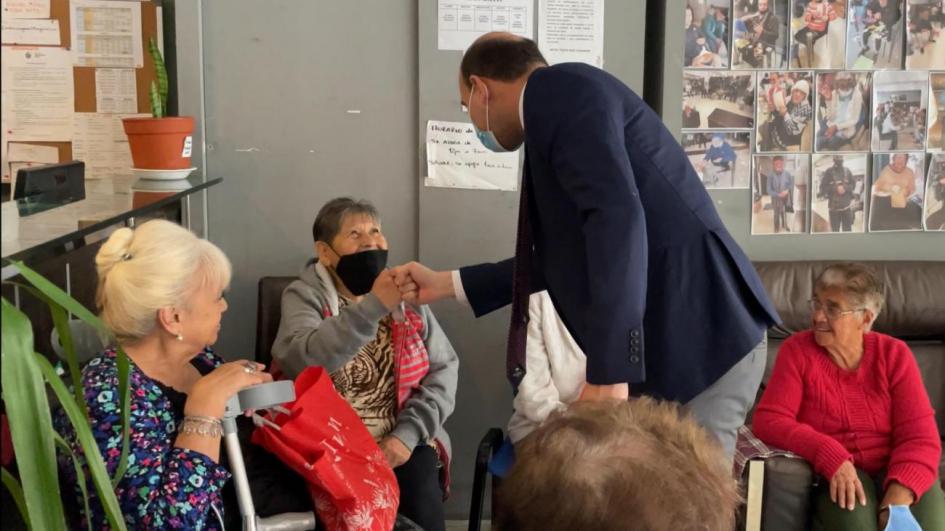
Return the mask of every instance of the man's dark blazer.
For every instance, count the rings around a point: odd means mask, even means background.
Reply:
[[[725,228],[709,196],[682,149],[650,107],[616,77],[588,65],[569,63],[539,69],[530,75],[524,93],[525,162],[522,187],[526,187],[533,244],[531,291],[547,288],[561,318],[587,356],[587,380],[593,384],[631,383],[631,391],[687,402],[718,379],[760,342],[767,327],[780,321],[750,261]],[[511,303],[514,258],[499,262],[461,268],[462,287],[477,317]],[[526,371],[523,357],[509,360],[509,377],[516,387]]]

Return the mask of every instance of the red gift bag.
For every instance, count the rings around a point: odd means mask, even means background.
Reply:
[[[282,428],[260,427],[253,432],[252,442],[265,448],[306,479],[319,518],[328,530],[348,531],[359,530],[389,530],[393,528],[399,503],[399,490],[396,478],[383,453],[351,406],[337,393],[328,374],[320,367],[309,367],[295,380],[296,402],[284,406],[291,414],[273,414],[267,419]]]

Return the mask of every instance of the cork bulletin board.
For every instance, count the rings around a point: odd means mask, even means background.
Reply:
[[[141,1],[142,44],[144,53],[143,68],[135,68],[137,96],[137,112],[150,114],[149,89],[151,80],[156,79],[154,66],[147,52],[149,38],[157,39],[160,26],[158,18],[160,5],[155,2]],[[73,67],[74,82],[75,112],[97,112],[96,104],[95,67]],[[50,18],[59,21],[61,48],[71,49],[71,39],[70,0],[50,0]],[[72,142],[53,142],[23,141],[28,144],[57,147],[59,154],[59,162],[72,160]]]

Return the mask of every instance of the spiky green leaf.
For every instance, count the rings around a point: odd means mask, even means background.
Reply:
[[[24,505],[33,529],[52,530],[66,530],[66,523],[60,493],[51,414],[42,374],[34,360],[32,327],[29,318],[3,297],[2,300],[0,335],[2,339],[2,350],[0,354],[0,380],[3,388],[5,405],[22,485]]]
[[[86,418],[82,414],[66,386],[56,373],[55,369],[47,359],[38,353],[34,353],[33,358],[60,402],[63,409],[73,426],[77,440],[81,446],[86,459],[89,472],[97,491],[111,529],[125,529],[125,523],[100,450]]]
[[[130,432],[130,387],[129,383],[130,365],[127,355],[120,345],[116,345],[116,358],[119,380],[119,392],[121,396],[122,440],[121,452],[118,463],[112,481],[113,486],[117,486],[118,482],[123,478],[128,465],[128,461]]]
[[[105,337],[110,335],[106,326],[98,317],[60,288],[21,262],[12,262],[24,278],[30,282],[33,286],[16,283],[50,306],[58,305],[86,323],[94,327]],[[114,487],[124,475],[127,468],[129,449],[130,427],[130,388],[128,384],[130,365],[126,353],[118,345],[116,358],[119,380],[119,392],[121,396],[122,440],[121,454],[112,481]],[[83,413],[87,407],[81,393],[81,383],[76,385],[77,404],[81,404]],[[70,361],[70,372],[77,376],[80,371]],[[67,335],[71,340],[71,330]],[[32,335],[30,335],[30,341],[32,349]],[[76,360],[72,355],[71,360]]]
[[[30,524],[29,516],[26,507],[22,488],[16,478],[5,468],[0,469],[0,474],[2,474],[2,483],[7,489],[13,499],[22,518],[28,528]]]
[[[73,465],[77,480],[78,485],[81,492],[87,529],[93,529],[91,518],[91,514],[89,502],[89,498],[85,474],[83,470],[82,464],[75,453],[66,441],[56,432],[54,432],[55,441],[57,446],[61,452],[69,457]]]
[[[76,317],[96,328],[101,333],[107,335],[109,330],[95,314],[73,298],[69,294],[23,263],[18,261],[10,262],[28,282],[54,302]]]
[[[155,118],[164,118],[164,111],[158,88],[155,81],[152,81],[149,91],[149,97],[152,115]]]
[[[166,68],[163,57],[155,39],[153,37],[149,39],[149,53],[154,63],[158,90],[161,101],[162,108],[166,114],[168,91],[168,80]]]
[[[81,378],[81,372],[77,361],[75,347],[72,338],[72,334],[67,313],[62,307],[50,302],[48,302],[54,325],[65,353],[73,388],[73,392],[84,418],[88,419],[88,408],[83,395],[83,388]]]

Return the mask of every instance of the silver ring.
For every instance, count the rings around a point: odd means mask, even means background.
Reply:
[[[252,374],[257,372],[257,368],[255,363],[248,361],[246,361],[243,365],[243,371],[248,374]]]

